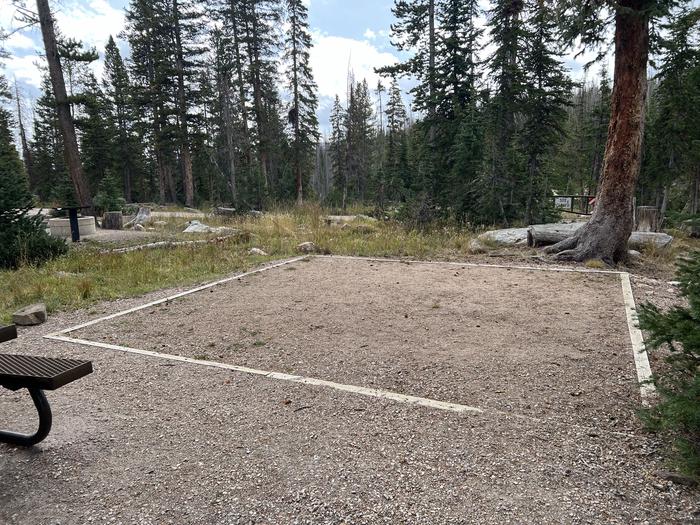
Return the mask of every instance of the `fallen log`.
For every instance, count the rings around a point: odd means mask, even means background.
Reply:
[[[237,215],[237,210],[234,208],[220,207],[216,207],[214,210],[214,215],[228,217],[232,217],[236,215]]]
[[[533,225],[528,228],[528,246],[533,247],[540,247],[558,243],[572,236],[575,232],[587,223],[582,223]],[[649,246],[653,246],[658,249],[667,249],[673,241],[673,237],[664,233],[646,232],[633,232],[629,240],[629,248],[636,250],[643,249]]]

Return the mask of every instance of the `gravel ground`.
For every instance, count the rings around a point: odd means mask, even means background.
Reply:
[[[496,302],[494,294],[508,294],[518,311],[546,307],[545,301],[524,304],[520,285],[536,291],[551,274],[525,275],[512,271],[496,272],[452,269],[452,275],[442,266],[346,263],[319,260],[295,264],[296,271],[275,270],[198,295],[203,304],[221,294],[229,301],[180,315],[189,298],[171,303],[168,311],[130,315],[130,319],[148,318],[152,327],[167,329],[162,339],[170,352],[186,346],[168,334],[175,329],[184,342],[198,339],[186,330],[192,326],[207,343],[211,327],[223,337],[231,327],[206,326],[215,316],[246,315],[264,305],[277,315],[291,291],[281,285],[290,277],[301,300],[313,293],[313,305],[347,306],[326,335],[323,328],[299,333],[298,362],[280,350],[272,333],[246,334],[240,341],[263,335],[268,343],[235,354],[252,362],[320,374],[333,371],[328,361],[340,354],[337,378],[421,394],[452,394],[444,400],[476,403],[508,412],[487,411],[483,414],[457,414],[189,364],[41,340],[41,335],[167,295],[164,291],[136,300],[117,301],[86,311],[57,315],[42,327],[22,331],[20,339],[2,347],[6,352],[92,359],[96,373],[49,395],[54,411],[54,430],[45,442],[29,451],[0,445],[0,523],[52,524],[117,523],[267,524],[444,523],[695,523],[700,516],[699,494],[655,476],[662,467],[660,443],[640,429],[629,415],[636,393],[628,344],[617,331],[624,331],[619,284],[610,278],[559,274],[544,284],[558,291],[556,280],[572,296],[612,308],[601,318],[579,304],[563,319],[556,310],[533,312],[519,321],[533,323],[544,314],[569,322],[556,330],[554,322],[543,321],[519,331],[523,346],[547,340],[557,341],[534,355],[505,350],[516,338],[504,340],[500,347],[489,343],[497,317],[481,312],[483,333],[457,332],[456,339],[470,335],[484,340],[483,354],[453,345],[453,336],[423,338],[424,322],[449,330],[467,322],[446,304],[457,299],[466,307],[470,296],[457,290],[486,279],[480,300]],[[396,271],[407,284],[388,295],[402,306],[417,297],[415,277],[435,274],[425,296],[429,307],[408,312],[411,325],[399,325],[406,308],[383,306],[387,326],[358,327],[356,317],[376,315],[378,306],[366,303],[378,284],[393,282]],[[367,371],[369,352],[344,348],[345,337],[364,332],[384,337],[393,332],[409,335],[413,355],[396,354],[388,339],[375,349],[375,371]],[[576,319],[595,320],[611,331],[595,349],[584,341],[575,350],[561,346],[561,328],[578,332]],[[11,427],[33,412],[29,401],[18,393],[0,392],[0,427]],[[356,276],[357,294],[341,295],[343,304],[333,304],[323,287],[329,281],[342,288]],[[399,383],[397,371],[429,360],[436,363],[435,374],[410,375]],[[496,401],[484,395],[491,376],[506,382]],[[124,335],[149,343],[149,323]],[[541,373],[551,359],[561,361],[557,377]],[[324,357],[319,344],[331,336],[339,337]],[[278,302],[271,303],[266,288],[279,283]],[[532,370],[508,376],[519,361]],[[290,322],[305,314],[291,308],[284,319]],[[511,416],[522,413],[546,418],[545,422]],[[619,344],[619,357],[602,353]],[[434,341],[436,350],[422,349],[421,342]],[[471,370],[466,366],[467,358],[480,360]],[[490,360],[484,355],[499,351],[499,360]],[[546,380],[566,393],[545,388]],[[94,326],[109,331],[115,323]],[[385,367],[394,358],[395,370]],[[628,437],[610,429],[629,431]]]

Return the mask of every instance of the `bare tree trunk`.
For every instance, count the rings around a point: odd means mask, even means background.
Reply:
[[[627,257],[627,243],[633,228],[633,197],[640,169],[645,107],[649,37],[649,25],[648,16],[643,10],[644,1],[640,0],[626,0],[621,2],[615,17],[616,22],[615,43],[615,75],[611,106],[611,118],[601,181],[595,209],[591,221],[574,236],[559,243],[550,249],[548,253],[558,253],[557,259],[580,261],[597,258],[613,265]]]
[[[74,124],[71,114],[69,101],[67,96],[65,82],[58,52],[53,19],[49,5],[48,0],[37,0],[37,8],[50,76],[55,100],[59,126],[63,137],[65,161],[75,189],[76,196],[80,205],[92,209],[92,197],[88,182],[83,172]]]
[[[36,186],[36,175],[34,171],[33,159],[30,147],[29,148],[23,121],[22,113],[19,90],[16,81],[15,84],[15,91],[17,106],[18,123],[22,150],[22,155],[30,185],[33,190]]]

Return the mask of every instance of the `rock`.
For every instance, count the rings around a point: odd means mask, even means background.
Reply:
[[[484,252],[488,251],[488,249],[477,237],[476,239],[472,239],[469,245],[469,251],[474,254],[486,253]]]
[[[638,259],[642,257],[642,255],[639,251],[633,250],[629,250],[628,254],[629,254],[630,257],[634,259]]]
[[[655,474],[660,478],[678,485],[682,485],[690,487],[694,487],[698,485],[698,483],[695,479],[685,475],[673,472],[667,471],[659,471]]]
[[[136,224],[133,226],[133,230],[136,231],[142,232],[145,231],[145,227],[141,224]]]
[[[248,253],[250,254],[248,255],[267,256],[268,254],[266,252],[258,248],[251,248]]]
[[[315,243],[311,242],[306,242],[299,244],[297,247],[297,251],[301,253],[308,254],[316,253],[318,251],[316,246]]]
[[[677,287],[681,286],[682,283],[679,281],[670,281],[668,284],[672,286]]]
[[[20,326],[34,326],[42,324],[47,321],[47,313],[45,304],[41,303],[28,306],[14,313],[12,317],[13,323]]]

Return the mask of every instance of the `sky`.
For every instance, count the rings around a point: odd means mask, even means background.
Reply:
[[[330,109],[336,93],[344,100],[349,68],[358,80],[365,78],[373,88],[379,79],[373,69],[399,61],[402,57],[390,44],[389,31],[393,18],[391,11],[393,0],[306,0],[309,10],[309,18],[314,44],[311,54],[311,64],[319,90],[319,119],[323,132],[327,131]],[[124,27],[124,9],[128,0],[55,0],[51,2],[59,28],[63,34],[95,47],[102,54],[109,35],[117,36]],[[5,73],[10,81],[16,78],[24,97],[31,99],[37,96],[41,78],[37,54],[42,44],[39,28],[21,29],[22,24],[15,19],[16,10],[10,0],[0,0],[0,26],[8,32],[15,31],[4,45],[11,56],[5,62]],[[566,61],[574,76],[580,77],[584,59],[575,60],[570,56]],[[102,65],[101,61],[94,64],[96,75],[101,79]],[[407,79],[401,85],[406,91],[412,84]],[[123,51],[129,52],[125,42],[118,42]]]

